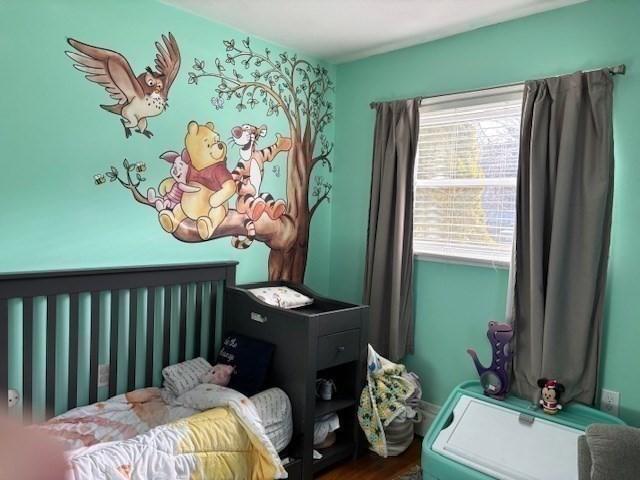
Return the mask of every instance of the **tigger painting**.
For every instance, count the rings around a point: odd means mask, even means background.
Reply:
[[[279,218],[286,212],[286,202],[282,199],[274,199],[270,193],[260,192],[260,188],[264,172],[264,164],[271,161],[281,152],[288,151],[291,147],[291,139],[276,134],[276,142],[268,147],[258,150],[257,143],[260,138],[266,137],[268,128],[264,125],[258,127],[248,124],[236,126],[231,130],[233,144],[239,147],[240,159],[236,167],[231,173],[237,187],[236,209],[239,213],[246,214],[253,223],[266,213],[273,221]],[[240,249],[248,248],[253,241],[255,228],[252,223],[247,223],[247,235],[232,237],[231,242],[234,247]]]

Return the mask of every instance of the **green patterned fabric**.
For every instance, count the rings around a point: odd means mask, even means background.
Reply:
[[[369,368],[367,378],[367,386],[362,390],[358,411],[358,420],[370,444],[370,448],[380,456],[387,458],[387,447],[384,429],[396,418],[406,412],[406,401],[413,393],[416,387],[412,382],[402,376],[407,371],[403,365],[395,364],[379,356],[370,347],[369,362]],[[371,356],[372,352],[376,357],[372,363]]]

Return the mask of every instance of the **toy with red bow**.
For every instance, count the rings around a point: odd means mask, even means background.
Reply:
[[[557,414],[562,409],[562,405],[559,403],[561,394],[565,391],[564,386],[556,380],[552,379],[540,378],[537,383],[542,390],[539,403],[546,414]]]

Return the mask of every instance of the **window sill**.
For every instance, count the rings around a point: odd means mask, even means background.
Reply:
[[[431,253],[417,252],[413,254],[414,260],[462,265],[481,267],[497,269],[509,270],[510,266],[510,262],[506,261],[500,261],[468,257],[445,255],[440,255]]]

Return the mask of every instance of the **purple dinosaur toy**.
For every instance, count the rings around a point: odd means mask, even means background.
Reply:
[[[480,381],[487,395],[500,400],[504,399],[509,389],[509,377],[508,364],[512,357],[509,343],[513,336],[513,327],[509,324],[490,321],[488,327],[487,336],[492,347],[492,363],[487,369],[481,364],[474,349],[468,349],[467,352],[471,357],[480,377]]]

